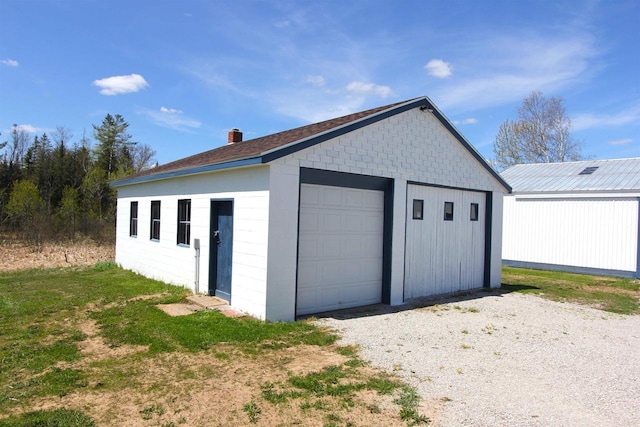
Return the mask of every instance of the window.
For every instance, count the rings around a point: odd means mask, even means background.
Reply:
[[[191,205],[191,199],[184,199],[182,200],[178,200],[178,223],[177,244],[189,245],[190,241],[190,227]]]
[[[447,221],[453,221],[454,215],[454,203],[452,202],[444,202],[444,220]]]
[[[151,214],[150,235],[150,239],[160,241],[160,201],[151,201]]]
[[[423,216],[424,200],[417,199],[413,199],[413,219],[416,220],[422,220]]]
[[[131,202],[130,207],[130,236],[135,237],[137,236],[138,232],[138,203],[137,201],[135,202]]]
[[[470,206],[470,220],[473,221],[478,221],[478,217],[479,207],[478,203],[471,203]]]

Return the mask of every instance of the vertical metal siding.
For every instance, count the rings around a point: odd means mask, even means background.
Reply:
[[[503,258],[507,260],[624,271],[635,271],[637,267],[638,225],[638,201],[629,199],[531,199],[511,197],[505,197],[504,220]]]

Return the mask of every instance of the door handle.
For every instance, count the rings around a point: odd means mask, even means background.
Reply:
[[[221,241],[219,235],[219,230],[215,230],[213,234],[213,236],[217,245],[219,246],[221,245]]]

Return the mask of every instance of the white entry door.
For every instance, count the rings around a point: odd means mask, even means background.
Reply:
[[[384,201],[384,191],[358,189],[309,184],[302,184],[300,198],[299,249],[298,253],[297,314],[299,315],[372,304],[381,302],[382,288]]]

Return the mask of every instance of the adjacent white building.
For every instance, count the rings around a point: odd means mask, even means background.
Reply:
[[[640,158],[583,161],[577,162],[516,165],[503,172],[502,177],[513,187],[513,193],[504,199],[503,251],[503,261],[505,265],[640,278],[640,241],[639,237],[640,203]]]
[[[427,98],[422,97],[246,141],[235,128],[229,134],[229,144],[137,174],[113,183],[118,192],[116,260],[120,265],[149,277],[227,299],[233,307],[262,319],[288,321],[305,314],[378,303],[399,304],[411,298],[501,285],[502,199],[511,188]]]

